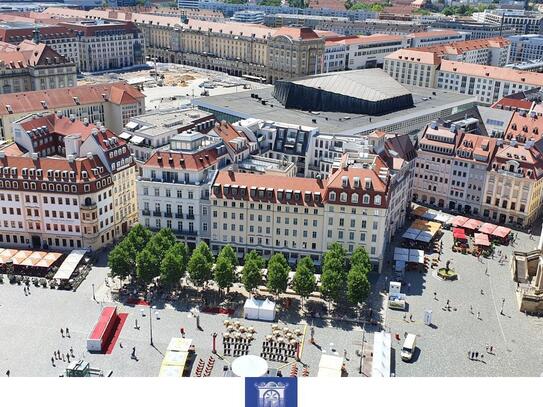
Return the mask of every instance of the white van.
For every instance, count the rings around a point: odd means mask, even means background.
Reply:
[[[411,360],[413,356],[414,352],[416,348],[416,335],[414,334],[408,334],[404,341],[403,346],[401,350],[401,358],[402,360],[407,362]]]

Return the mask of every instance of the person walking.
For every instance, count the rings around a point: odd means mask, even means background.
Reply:
[[[72,357],[75,357],[73,350],[72,346],[71,348],[70,346],[70,353]]]
[[[6,376],[9,377],[10,377],[10,370],[7,370],[6,372]]]
[[[470,312],[473,316],[473,308],[470,304]]]
[[[60,330],[60,332],[62,337],[64,338],[64,331],[62,327]]]
[[[474,359],[477,360],[478,360],[479,354],[480,353],[476,351],[474,354]]]
[[[135,324],[134,328],[137,329],[139,329],[138,322],[137,318],[136,320],[135,318]]]
[[[70,363],[70,354],[68,353],[66,354],[67,362]]]
[[[477,315],[477,319],[482,319],[480,317],[480,313],[478,310]]]
[[[55,367],[55,361],[54,363],[55,359],[56,358],[51,357],[51,362],[53,367]]]
[[[136,358],[136,348],[134,347],[133,346],[132,351],[131,357],[134,359]]]
[[[480,291],[481,295],[484,295],[484,292],[482,288]]]
[[[66,329],[66,336],[69,337],[70,337],[70,334],[68,326]]]

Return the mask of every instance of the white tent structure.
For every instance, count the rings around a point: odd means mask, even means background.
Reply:
[[[424,250],[412,249],[402,248],[396,247],[394,250],[394,258],[395,262],[411,263],[415,263],[424,264]],[[421,232],[424,233],[426,232]]]
[[[276,303],[267,299],[265,300],[257,300],[253,298],[246,299],[244,306],[244,317],[247,319],[259,320],[268,321],[275,321],[275,312]]]
[[[267,374],[268,370],[268,364],[265,359],[258,356],[252,355],[244,355],[234,360],[231,365],[232,371],[237,377],[261,377]]]
[[[390,377],[391,363],[391,334],[383,331],[374,333],[373,355],[371,375],[373,377]]]
[[[82,260],[86,253],[86,250],[82,250],[78,249],[79,250],[72,250],[61,265],[56,273],[53,278],[59,280],[69,280],[76,269]]]
[[[338,356],[329,355],[323,354],[320,361],[319,366],[317,377],[341,377],[342,371],[343,362],[343,358]]]

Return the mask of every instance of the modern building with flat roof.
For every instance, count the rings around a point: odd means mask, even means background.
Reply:
[[[476,96],[466,95],[435,89],[405,86],[412,93],[413,103],[412,107],[396,112],[378,116],[337,112],[318,112],[284,108],[272,95],[273,87],[269,86],[260,89],[224,95],[211,96],[192,100],[201,109],[213,113],[218,120],[224,119],[234,123],[242,119],[253,118],[280,122],[295,123],[302,126],[318,127],[321,133],[351,135],[368,134],[377,129],[390,132],[409,133],[417,132],[426,126],[428,122],[469,108],[476,102]]]

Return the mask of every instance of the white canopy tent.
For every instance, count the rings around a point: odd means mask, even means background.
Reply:
[[[419,234],[420,234],[420,230],[412,228],[410,228],[406,230],[402,236],[402,238],[412,240],[416,240]]]
[[[268,370],[268,364],[265,359],[258,356],[252,355],[244,355],[234,360],[231,365],[232,371],[237,377],[261,377],[267,374]]]
[[[416,238],[417,241],[421,241],[427,243],[431,241],[433,236],[432,233],[431,233],[427,231],[421,231],[417,237]]]
[[[317,377],[341,377],[342,371],[343,362],[343,358],[338,356],[330,355],[323,354],[321,357]]]
[[[423,264],[424,262],[424,250],[410,249],[409,252],[409,262]]]
[[[257,300],[253,298],[246,299],[244,306],[244,317],[247,319],[260,320],[267,321],[271,321],[275,320],[275,302],[268,300]]]
[[[61,265],[56,273],[53,278],[60,280],[68,280],[76,269],[85,255],[87,250],[81,250],[72,250]]]
[[[391,363],[391,334],[383,331],[374,333],[373,355],[371,375],[373,377],[390,377]]]

